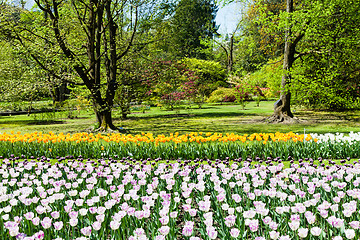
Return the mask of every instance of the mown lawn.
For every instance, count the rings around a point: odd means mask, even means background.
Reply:
[[[183,107],[172,111],[165,110],[158,107],[152,107],[144,113],[140,112],[134,112],[125,120],[121,120],[119,110],[115,109],[113,113],[115,125],[123,128],[129,133],[134,134],[142,132],[151,132],[155,134],[167,134],[175,132],[183,133],[194,132],[232,132],[241,134],[259,132],[287,132],[291,131],[301,133],[305,132],[324,133],[332,133],[341,132],[346,133],[352,131],[356,132],[360,131],[360,111],[342,112],[318,111],[313,111],[297,108],[295,108],[295,116],[303,121],[299,124],[268,124],[263,120],[272,114],[273,108],[273,101],[260,102],[260,107],[257,107],[255,102],[250,102],[243,111],[239,105],[230,105],[206,104],[200,109],[194,106],[190,108]],[[53,131],[54,133],[65,132],[70,132],[91,131],[96,124],[95,116],[91,111],[82,111],[78,118],[70,119],[63,113],[55,113],[55,116],[45,116],[47,114],[10,116],[0,116],[0,132],[8,132],[12,131],[29,132],[39,131],[46,132]]]

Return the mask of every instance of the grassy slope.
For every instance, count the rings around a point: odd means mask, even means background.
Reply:
[[[190,109],[182,109],[171,111],[167,111],[157,108],[151,108],[151,110],[145,113],[134,113],[129,115],[129,119],[122,121],[117,117],[121,114],[115,110],[114,115],[115,124],[124,128],[130,133],[134,134],[142,132],[151,132],[155,134],[166,134],[174,132],[186,133],[194,131],[213,132],[225,132],[243,133],[266,132],[303,132],[305,127],[306,132],[318,132],[316,133],[360,131],[360,111],[346,112],[318,112],[296,109],[295,115],[306,122],[292,125],[278,124],[267,124],[260,121],[262,119],[272,114],[273,102],[261,102],[260,107],[256,107],[255,102],[250,102],[244,111],[237,105],[205,105],[202,110],[194,107]],[[40,120],[34,120],[34,117],[25,115],[5,117],[0,117],[0,132],[7,132],[14,131],[27,132],[40,131],[47,132],[52,131],[56,133],[61,132],[76,132],[90,130],[95,124],[95,118],[91,111],[89,112],[83,112],[78,119],[67,119],[64,114],[57,113],[56,122],[45,122]],[[43,118],[45,116],[38,116],[37,119]]]

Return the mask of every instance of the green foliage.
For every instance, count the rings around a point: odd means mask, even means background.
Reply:
[[[217,34],[217,27],[215,24],[215,20],[217,8],[213,0],[180,0],[175,9],[175,13],[171,21],[171,32],[172,36],[170,38],[171,50],[176,57],[184,58],[185,57],[206,59],[206,56],[203,51],[207,46],[201,43],[201,39],[211,38]]]
[[[280,93],[282,75],[283,77],[282,60],[281,62],[279,58],[274,60],[269,60],[267,64],[263,65],[259,70],[246,76],[245,81],[254,86],[257,86],[261,88],[267,88],[269,89],[266,97],[279,97]]]
[[[197,73],[201,80],[206,82],[208,83],[225,82],[226,78],[226,69],[219,63],[214,61],[204,60],[193,58],[184,58],[182,61],[187,67],[188,68],[196,73]]]
[[[80,95],[79,95],[74,98],[69,99],[63,102],[62,104],[61,111],[65,111],[67,114],[67,118],[71,118],[70,119],[74,118],[78,118],[80,115],[81,111],[86,110],[88,111],[91,107],[91,102],[87,99]]]
[[[235,87],[234,86],[236,102],[240,104],[243,110],[244,110],[247,103],[251,98],[251,93],[252,95],[254,91],[254,87],[249,84],[245,82],[241,83]]]
[[[312,14],[321,13],[320,17],[312,17],[308,30],[310,33],[306,35],[304,40],[300,45],[302,54],[300,60],[294,66],[292,73],[293,77],[292,90],[295,102],[297,104],[312,108],[324,108],[337,110],[352,109],[358,107],[360,88],[360,50],[359,46],[360,32],[360,17],[358,13],[358,8],[360,1],[351,2],[347,1],[330,0],[315,6]]]
[[[219,88],[212,92],[210,96],[207,98],[207,102],[211,103],[226,102],[233,102],[236,100],[235,95],[235,91],[233,88],[229,88],[219,87]]]
[[[166,109],[173,110],[175,106],[179,104],[182,100],[191,100],[196,101],[199,94],[197,83],[199,83],[198,78],[194,72],[186,68],[185,64],[180,62],[172,61],[154,61],[145,71],[144,70],[142,84],[149,89],[148,94],[157,99]]]
[[[42,72],[28,61],[28,58],[15,48],[8,41],[0,41],[1,50],[0,53],[0,101],[8,101],[31,100],[39,100],[50,96],[50,93],[46,83],[44,82],[45,78]]]
[[[145,100],[149,99],[149,95],[146,93],[150,90],[148,86],[142,82],[146,71],[149,67],[149,65],[133,55],[130,55],[129,58],[125,59],[121,64],[123,71],[119,75],[117,80],[118,84],[114,99],[114,104],[120,108],[121,114],[121,119],[126,119],[127,115],[131,113],[131,102],[140,103]]]
[[[185,64],[187,68],[195,73],[198,77],[199,84],[197,84],[202,86],[200,94],[204,96],[204,97],[208,97],[211,93],[219,87],[225,87],[229,85],[226,82],[226,70],[220,63],[213,61],[204,60],[193,58],[184,58],[181,62]]]
[[[353,1],[329,0],[323,1],[303,1],[294,3],[294,11],[290,13],[282,11],[270,14],[266,11],[267,5],[260,2],[258,6],[262,9],[262,13],[259,23],[267,26],[266,30],[269,35],[291,28],[291,34],[288,39],[296,52],[294,63],[291,62],[290,68],[291,80],[289,88],[295,98],[293,103],[313,108],[326,108],[338,110],[342,110],[352,108],[357,106],[359,92],[360,75],[358,70],[360,66],[359,59],[360,53],[358,40],[360,37],[359,31],[360,27],[360,17],[358,13],[359,0]]]
[[[103,129],[116,128],[112,123],[111,114],[116,90],[121,85],[119,91],[128,91],[130,85],[122,82],[122,71],[126,71],[122,66],[125,56],[135,52],[139,55],[148,42],[153,42],[152,33],[152,25],[161,22],[169,8],[162,4],[168,1],[140,0],[121,0],[116,3],[106,0],[98,2],[95,8],[92,1],[61,1],[35,0],[38,11],[31,11],[23,10],[16,21],[7,17],[5,22],[1,13],[0,26],[0,32],[5,25],[9,25],[7,33],[10,33],[10,38],[23,53],[31,60],[30,64],[40,66],[45,73],[44,77],[49,90],[53,91],[63,84],[83,84],[88,88],[97,119]]]

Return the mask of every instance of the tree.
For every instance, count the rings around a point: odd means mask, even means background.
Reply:
[[[284,50],[283,69],[285,72],[282,78],[281,87],[282,88],[279,101],[278,100],[274,107],[274,112],[273,116],[269,118],[269,121],[282,122],[292,122],[294,117],[291,111],[290,105],[291,97],[291,92],[288,87],[291,82],[291,75],[289,71],[292,67],[295,60],[296,50],[297,45],[304,36],[303,32],[293,34],[291,25],[287,25],[285,31],[285,43]],[[290,14],[294,12],[293,0],[286,0],[286,12]]]
[[[148,68],[148,62],[138,56],[131,54],[125,58],[120,67],[121,67],[122,71],[119,75],[119,86],[116,92],[115,98],[115,102],[119,107],[121,111],[121,118],[126,119],[130,111],[131,102],[135,102],[140,103],[148,98],[147,93],[149,90],[143,83],[144,70]]]
[[[311,30],[311,34],[306,34],[301,44],[302,53],[294,64],[292,74],[293,78],[291,88],[294,98],[296,104],[304,105],[313,108],[323,108],[335,110],[342,110],[358,108],[360,88],[360,50],[358,41],[360,37],[360,17],[358,13],[358,7],[359,1],[352,2],[348,1],[330,1],[315,6],[320,13],[322,8],[327,10],[317,17],[319,18],[311,20],[314,26]]]
[[[89,91],[100,130],[117,129],[113,124],[111,111],[113,107],[115,92],[119,86],[118,77],[121,72],[119,64],[135,45],[135,39],[148,30],[151,25],[151,19],[157,19],[155,15],[159,1],[145,0],[141,1],[137,0],[74,0],[70,1],[50,0],[34,0],[42,14],[32,12],[23,18],[33,23],[32,28],[25,24],[19,26],[13,25],[13,31],[18,41],[25,47],[29,44],[27,36],[30,35],[38,41],[47,41],[51,49],[59,51],[61,57],[76,74]],[[54,76],[57,74],[40,58],[33,55],[39,65],[40,65]]]
[[[171,21],[171,32],[172,34],[170,42],[173,45],[172,50],[178,58],[182,58],[187,57],[205,59],[207,55],[202,51],[208,47],[200,41],[203,39],[212,38],[217,35],[217,30],[218,28],[215,23],[215,19],[217,11],[217,7],[213,0],[180,0],[175,9],[175,13]]]
[[[20,101],[25,100],[30,101],[38,100],[44,97],[49,97],[48,86],[44,80],[43,72],[34,65],[29,62],[27,57],[23,55],[21,51],[14,49],[10,42],[4,40],[0,40],[1,51],[0,54],[0,101]]]
[[[359,1],[351,2],[346,2],[338,0],[312,1],[304,0],[300,1],[286,0],[286,12],[280,12],[279,16],[269,15],[264,18],[269,25],[269,29],[273,31],[284,29],[284,43],[283,64],[284,74],[282,78],[282,86],[280,100],[275,104],[273,117],[268,118],[269,122],[297,122],[291,111],[291,96],[294,91],[294,83],[321,82],[324,87],[326,86],[333,93],[331,98],[321,99],[324,101],[332,102],[343,90],[338,91],[337,89],[342,88],[347,80],[351,79],[354,84],[358,84],[359,75],[358,72],[359,61],[356,60],[359,55],[357,40],[359,36],[358,31],[359,27],[358,20],[357,8]],[[276,25],[271,23],[274,18],[280,19]],[[303,84],[303,89],[309,89],[309,84]],[[310,69],[306,67],[307,62],[314,67]],[[339,63],[339,55],[343,62]],[[348,70],[352,74],[346,74]],[[342,98],[347,95],[343,93]],[[348,58],[355,60],[348,61]],[[319,62],[315,59],[322,59]]]

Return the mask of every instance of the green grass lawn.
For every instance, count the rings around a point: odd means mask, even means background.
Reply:
[[[239,105],[227,105],[205,104],[201,110],[194,106],[191,108],[180,108],[173,111],[169,111],[155,107],[144,113],[140,112],[135,112],[129,115],[129,118],[125,120],[120,120],[120,112],[115,108],[113,114],[115,125],[126,129],[128,133],[135,134],[143,132],[151,132],[155,134],[167,134],[175,132],[185,133],[192,132],[232,132],[241,134],[259,132],[288,132],[290,131],[302,133],[306,128],[306,132],[327,133],[341,132],[346,133],[352,131],[356,132],[360,131],[360,111],[342,112],[318,111],[313,111],[297,108],[293,109],[295,116],[304,121],[299,124],[268,124],[261,120],[272,114],[274,101],[260,102],[260,107],[257,107],[255,102],[249,102],[244,111]],[[0,116],[0,132],[20,131],[20,133],[38,131],[46,132],[53,131],[54,133],[65,132],[69,132],[90,131],[95,126],[96,122],[93,112],[91,111],[82,111],[78,118],[70,119],[63,113],[58,113],[48,121],[44,115],[32,116],[23,115],[15,116]]]

